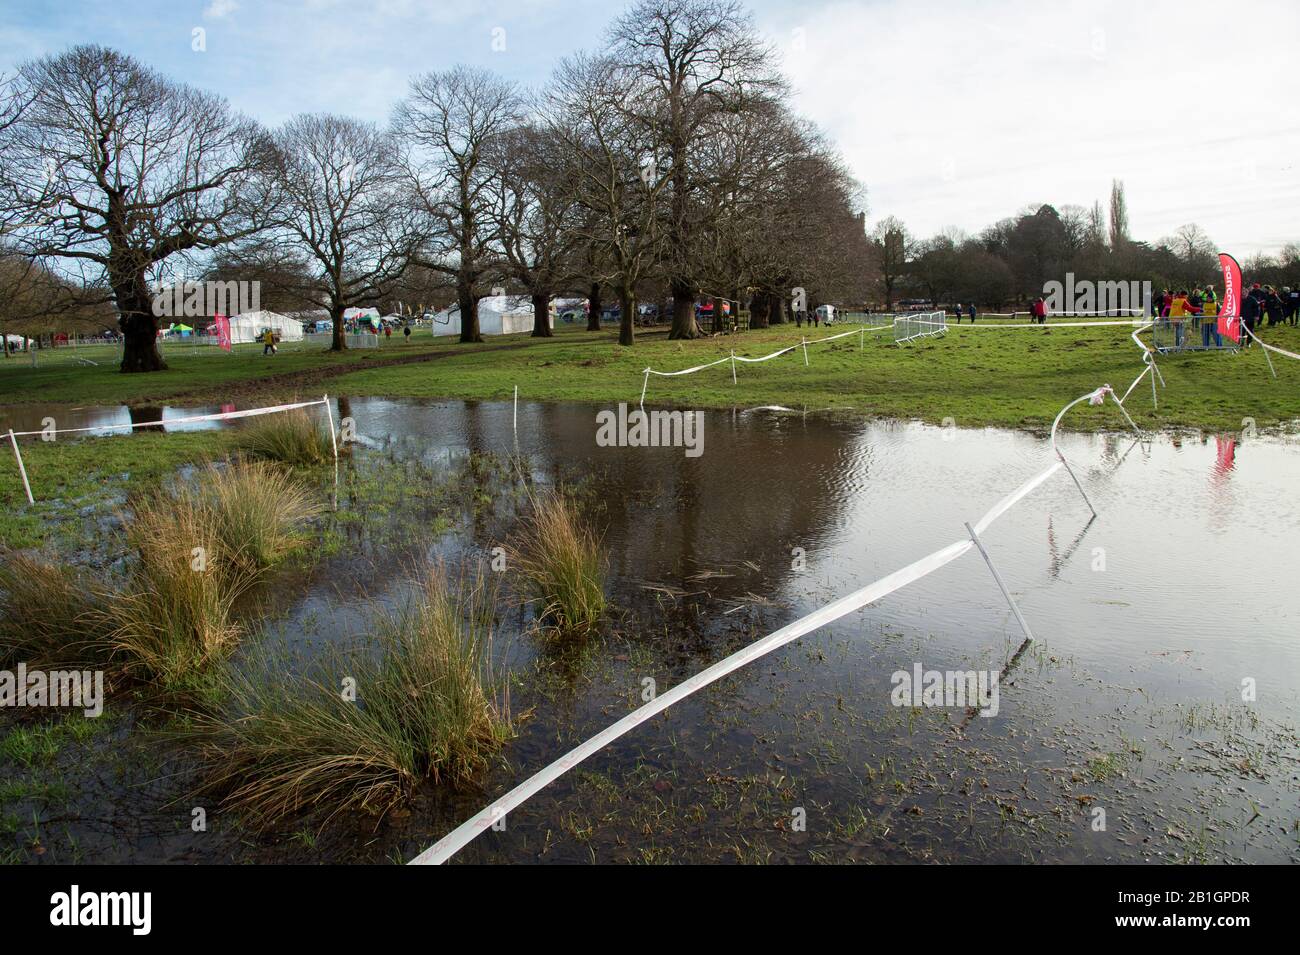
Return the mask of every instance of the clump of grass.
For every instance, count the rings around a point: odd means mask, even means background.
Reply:
[[[139,558],[127,588],[109,601],[110,642],[126,674],[150,679],[168,689],[195,688],[200,674],[233,649],[241,632],[231,613],[238,596],[298,543],[297,526],[320,510],[307,488],[270,463],[238,461],[223,469],[210,466],[195,486],[135,499],[127,535]]]
[[[111,625],[109,639],[123,671],[129,676],[153,681],[168,690],[183,687],[198,673],[226,654],[237,642],[240,631],[231,614],[233,602],[248,582],[219,539],[213,527],[212,513],[192,491],[135,501],[133,518],[128,525],[128,538],[138,552],[138,563],[126,588],[111,599],[106,612]]]
[[[560,492],[555,492],[535,500],[530,514],[524,519],[522,530],[513,548],[514,563],[532,596],[543,604],[539,618],[563,634],[582,636],[595,629],[605,609],[606,603],[603,585],[605,562],[597,535],[582,519],[575,504]]]
[[[277,461],[295,467],[306,467],[321,464],[333,458],[333,448],[329,434],[301,408],[292,411],[263,415],[256,418],[238,433],[235,445],[250,456]]]
[[[179,737],[196,745],[209,770],[203,789],[222,793],[223,804],[266,826],[301,813],[363,811],[381,815],[408,800],[420,780],[459,782],[483,768],[511,731],[508,705],[497,701],[489,668],[494,596],[481,577],[451,585],[440,570],[431,572],[403,608],[381,614],[367,644],[352,653],[329,653],[311,673],[287,677],[284,658],[271,653],[222,670],[220,691],[226,702],[217,712],[195,712]],[[355,686],[355,698],[345,691]]]
[[[0,618],[0,664],[24,659],[31,666],[113,667],[117,672],[173,690],[202,688],[201,674],[233,647],[241,633],[231,614],[235,600],[249,585],[298,543],[297,526],[320,510],[306,487],[269,462],[236,462],[222,471],[210,466],[193,486],[136,497],[126,522],[127,539],[138,558],[124,587],[116,593],[82,574],[29,555],[15,554],[0,561],[0,598],[6,610]]]
[[[223,470],[210,467],[201,498],[191,494],[183,495],[178,504],[200,509],[228,559],[236,563],[247,573],[257,575],[279,561],[299,544],[298,526],[321,511],[321,505],[304,485],[268,462],[238,462]]]
[[[0,664],[7,665],[22,661],[35,668],[62,666],[88,668],[102,660],[107,651],[105,618],[102,612],[103,593],[99,586],[81,573],[34,556],[18,553],[0,559],[0,604],[5,608],[0,617]]]

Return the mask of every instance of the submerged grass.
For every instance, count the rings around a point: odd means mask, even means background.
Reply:
[[[72,667],[87,668],[102,662],[108,652],[106,619],[103,612],[104,592],[96,583],[80,572],[31,555],[15,553],[0,561],[0,603],[6,608],[0,618],[0,665],[8,666],[23,660],[32,668]]]
[[[605,562],[597,535],[583,520],[574,502],[559,491],[534,500],[531,512],[523,521],[521,532],[513,548],[513,561],[533,598],[541,603],[540,619],[564,635],[583,636],[594,630],[604,612],[606,603],[603,585]]]
[[[110,641],[128,675],[145,677],[167,689],[195,689],[194,680],[235,646],[242,630],[231,614],[238,596],[299,543],[297,527],[320,510],[306,487],[270,463],[237,461],[222,469],[210,465],[197,484],[135,500],[126,535],[139,557],[130,584],[109,602]]]
[[[302,542],[297,528],[323,510],[319,499],[303,484],[268,462],[238,462],[225,469],[210,467],[201,500],[187,494],[185,504],[199,509],[226,556],[248,574],[257,576],[283,558]]]
[[[380,614],[368,644],[352,652],[327,653],[311,674],[287,675],[284,657],[268,653],[224,669],[218,678],[221,694],[228,702],[216,712],[196,711],[176,737],[196,746],[208,769],[202,791],[221,793],[223,804],[266,826],[299,814],[359,810],[381,815],[408,800],[421,780],[460,782],[483,768],[511,731],[508,704],[497,700],[490,669],[494,593],[481,576],[450,583],[441,570],[430,570],[404,607]]]
[[[62,567],[37,556],[16,552],[0,558],[0,599],[7,610],[0,619],[0,665],[23,660],[33,667],[68,666],[103,668],[169,691],[195,688],[203,672],[229,652],[241,635],[232,610],[239,595],[300,542],[298,527],[321,509],[307,488],[270,463],[238,461],[223,469],[210,465],[192,485],[137,493],[123,522],[127,544],[135,556],[124,585],[117,590],[87,572]]]
[[[22,453],[37,503],[28,505],[16,465],[0,466],[0,544],[16,549],[49,545],[63,552],[94,552],[106,528],[86,514],[118,508],[129,496],[148,492],[172,481],[180,467],[222,456],[231,445],[232,431],[206,431],[132,434],[55,441],[23,440]]]
[[[306,467],[324,463],[333,458],[333,447],[329,434],[301,408],[292,411],[264,415],[255,419],[238,433],[235,445],[251,456],[276,461],[296,467]]]

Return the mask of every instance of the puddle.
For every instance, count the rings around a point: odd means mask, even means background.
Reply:
[[[718,682],[613,744],[509,815],[505,832],[487,832],[460,855],[466,861],[1297,861],[1300,650],[1294,577],[1300,557],[1300,453],[1283,438],[1163,437],[1137,445],[1131,436],[1064,434],[1061,443],[1099,514],[1096,521],[1066,474],[1058,474],[997,522],[983,540],[1038,640],[1002,681],[997,716],[969,716],[963,709],[897,707],[890,701],[896,671],[1001,669],[1023,640],[1018,626],[981,557],[975,551],[899,592]],[[425,790],[415,806],[375,826],[360,820],[307,837],[176,833],[178,815],[147,840],[81,840],[94,861],[377,861],[407,859],[511,786],[640,704],[649,679],[661,691],[781,625],[966,535],[963,527],[1052,459],[1045,437],[997,429],[965,430],[774,411],[704,412],[704,454],[689,458],[681,448],[597,448],[595,406],[521,403],[516,444],[511,403],[364,399],[343,400],[339,415],[354,419],[360,446],[345,471],[335,543],[312,568],[279,577],[267,598],[276,638],[304,644],[349,639],[363,624],[370,601],[396,599],[410,563],[432,553],[456,561],[482,554],[509,533],[519,497],[505,462],[518,451],[534,481],[580,483],[588,512],[605,535],[615,615],[600,637],[582,648],[557,649],[529,632],[530,612],[506,591],[498,652],[518,678],[511,703],[531,715],[477,790]],[[116,422],[126,409],[81,409],[83,426]],[[42,411],[19,407],[0,423],[5,429]],[[471,501],[473,485],[489,480],[488,501]],[[162,408],[164,418],[203,410]]]

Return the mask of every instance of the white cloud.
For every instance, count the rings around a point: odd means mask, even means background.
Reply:
[[[1218,0],[1157,0],[1144,4],[1089,0],[1054,5],[1022,0],[988,0],[979,4],[878,0],[799,8],[771,3],[760,22],[785,52],[785,65],[798,91],[797,105],[830,133],[869,192],[870,219],[896,214],[923,236],[952,225],[973,232],[1032,203],[1088,205],[1107,196],[1112,177],[1126,182],[1133,234],[1155,240],[1187,222],[1197,221],[1222,246],[1248,253],[1300,237],[1300,192],[1293,166],[1300,149],[1300,125],[1295,121],[1292,39],[1300,35],[1300,5],[1278,0],[1243,0],[1226,7]],[[803,53],[792,51],[794,29],[802,28]]]
[[[239,5],[235,0],[211,0],[203,12],[203,18],[213,20],[222,19],[235,11]]]

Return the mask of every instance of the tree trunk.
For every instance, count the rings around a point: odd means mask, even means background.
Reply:
[[[461,329],[459,339],[460,343],[478,343],[482,341],[477,312],[477,301],[468,280],[460,279],[457,284],[457,298],[460,315]]]
[[[534,324],[531,337],[552,337],[552,330],[549,313],[550,293],[541,294],[532,294],[531,299],[534,312]]]
[[[755,291],[750,302],[750,329],[761,329],[769,327],[769,293],[761,291]]]
[[[770,294],[769,303],[769,311],[768,320],[770,325],[778,325],[787,323],[785,311],[785,303],[784,296],[778,293]]]
[[[634,344],[634,323],[637,304],[634,288],[622,288],[619,295],[621,310],[619,344],[625,346],[630,346]]]
[[[587,331],[600,331],[600,313],[602,308],[600,283],[592,281],[589,292]]]
[[[118,324],[124,338],[122,360],[119,369],[124,373],[148,372],[163,370],[167,368],[157,347],[158,322],[153,312],[153,300],[142,272],[115,286],[115,298],[119,314]]]
[[[332,332],[332,342],[330,351],[342,351],[347,349],[343,316],[346,309],[341,305],[336,304],[331,310]]]
[[[692,339],[700,336],[701,331],[695,318],[695,297],[693,289],[686,283],[676,281],[672,284],[673,308],[673,319],[668,339]]]

